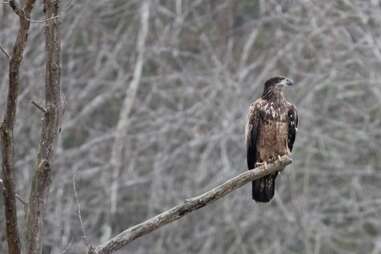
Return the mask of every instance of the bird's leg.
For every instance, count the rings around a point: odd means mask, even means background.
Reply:
[[[281,160],[281,156],[279,155],[277,156],[279,161]]]

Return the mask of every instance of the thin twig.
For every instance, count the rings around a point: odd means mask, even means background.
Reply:
[[[15,196],[17,200],[18,200],[25,206],[28,204],[17,192],[15,195]],[[1,190],[4,190],[5,187],[4,186],[3,181],[0,177],[0,186],[2,187]]]
[[[46,108],[42,106],[35,101],[33,99],[32,103],[35,107],[43,113],[46,114],[47,112]]]
[[[268,164],[266,169],[264,165],[251,170],[247,170],[239,175],[228,180],[224,183],[198,196],[185,200],[185,202],[170,209],[137,225],[127,229],[109,240],[105,243],[95,248],[95,251],[90,249],[87,253],[91,254],[95,253],[100,254],[110,254],[120,249],[131,242],[140,237],[150,233],[155,230],[163,226],[179,219],[195,210],[199,209],[215,201],[236,190],[246,184],[254,180],[275,172],[283,170],[285,166],[289,165],[292,161],[286,154],[278,160],[272,163]]]
[[[0,50],[5,54],[8,59],[10,59],[10,56],[6,50],[0,45]]]
[[[79,220],[81,228],[82,233],[82,237],[87,247],[89,248],[90,246],[91,245],[89,240],[88,239],[85,228],[82,218],[81,213],[80,201],[79,200],[77,188],[76,181],[76,173],[74,173],[73,176],[72,183],[73,185],[74,197],[77,207],[77,216]]]
[[[16,194],[16,198],[25,206],[29,205],[28,204],[17,192]]]
[[[50,20],[59,18],[61,16],[58,15],[48,18],[37,20],[31,19],[27,17],[23,17],[26,19],[30,22],[33,23],[45,23],[45,22]]]

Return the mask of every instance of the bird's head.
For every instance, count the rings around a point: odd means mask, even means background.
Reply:
[[[283,88],[288,86],[292,86],[294,83],[292,80],[285,77],[279,76],[271,78],[265,82],[264,87],[263,97],[283,95]]]

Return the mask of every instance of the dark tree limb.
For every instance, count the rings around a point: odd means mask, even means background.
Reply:
[[[264,165],[251,170],[247,170],[239,175],[228,180],[224,183],[198,196],[185,200],[185,202],[170,209],[162,213],[139,224],[127,229],[109,240],[107,242],[89,250],[88,254],[109,254],[118,250],[136,239],[149,233],[167,224],[177,220],[189,213],[193,211],[201,208],[216,200],[217,200],[234,191],[246,184],[254,180],[283,169],[293,161],[286,155],[273,163],[267,164],[267,170]],[[254,202],[248,199],[248,202]],[[249,192],[247,197],[250,197]]]
[[[14,157],[14,145],[13,132],[16,115],[19,80],[19,76],[20,66],[23,59],[23,53],[27,43],[28,35],[30,24],[29,19],[35,0],[26,0],[24,3],[24,7],[22,10],[17,7],[14,0],[10,0],[9,3],[12,8],[19,16],[20,27],[16,39],[9,62],[9,84],[5,116],[0,128],[1,144],[2,160],[3,192],[5,213],[6,237],[8,245],[8,254],[20,254],[21,250],[20,236],[19,236],[17,216],[15,181],[14,172],[15,174]]]
[[[60,73],[60,41],[58,29],[58,21],[57,17],[58,9],[58,1],[54,0],[44,0],[44,7],[46,19],[45,33],[47,58],[46,68],[45,93],[45,105],[42,111],[44,114],[42,125],[42,129],[37,160],[37,165],[35,173],[33,177],[31,190],[28,205],[26,232],[26,250],[28,254],[40,254],[42,245],[43,217],[46,206],[52,174],[52,166],[61,123],[62,106],[61,102]]]

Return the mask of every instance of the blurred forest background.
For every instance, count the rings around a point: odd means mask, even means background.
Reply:
[[[294,163],[278,177],[276,198],[269,204],[256,204],[251,200],[249,184],[225,198],[131,244],[119,253],[223,253],[228,254],[279,253],[381,253],[381,2],[377,0],[322,0],[150,0],[148,9],[141,8],[143,1],[135,0],[61,1],[62,67],[62,85],[65,96],[65,112],[46,218],[45,246],[53,253],[84,253],[85,249],[73,188],[75,181],[87,238],[94,244],[103,242],[120,231],[177,204],[186,198],[203,192],[246,169],[244,137],[244,126],[248,105],[261,94],[264,81],[274,75],[284,75],[296,81],[296,86],[287,91],[287,96],[299,109],[300,125],[293,154]],[[43,101],[45,52],[41,4],[36,4],[24,61],[22,65],[20,96],[15,132],[16,144],[17,190],[20,196],[28,196],[40,133],[41,113],[31,104],[32,100]],[[10,52],[19,26],[17,17],[4,1],[0,6],[0,45]],[[0,115],[4,114],[8,77],[7,57],[0,53]],[[0,253],[5,251],[3,202],[0,198]],[[21,211],[19,215],[21,222],[25,216]]]

